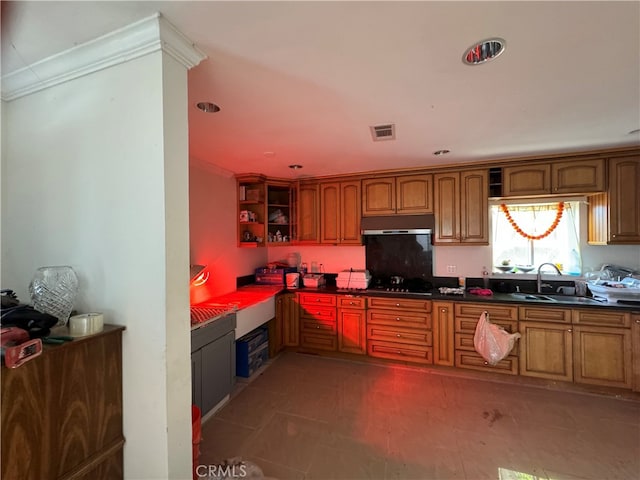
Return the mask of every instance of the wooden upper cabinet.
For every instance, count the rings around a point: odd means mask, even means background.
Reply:
[[[297,237],[298,243],[305,244],[315,244],[320,242],[320,188],[318,184],[301,184],[298,188],[298,228]]]
[[[340,235],[340,184],[337,182],[333,183],[322,184],[320,187],[320,200],[321,204],[320,211],[321,243],[331,243],[335,244],[339,243]]]
[[[609,226],[610,234],[609,243],[640,243],[640,156],[612,159],[609,162]]]
[[[488,202],[489,191],[488,170],[476,170],[474,171],[464,171],[460,173],[460,181],[461,187],[460,191],[461,199],[460,204],[461,210],[460,214],[461,242],[465,244],[488,244],[489,240],[488,215],[489,215]]]
[[[434,198],[435,220],[435,230],[433,238],[433,244],[460,243],[460,181],[458,172],[450,172],[452,173],[434,174]]]
[[[433,212],[433,177],[430,173],[421,175],[408,175],[370,179],[366,179],[362,181],[363,216],[368,216],[402,214],[421,214]]]
[[[396,205],[397,213],[402,214],[421,214],[433,212],[433,178],[431,174],[413,175],[400,176],[396,178]]]
[[[503,167],[503,188],[502,195],[506,197],[515,196],[534,196],[556,194],[581,193],[601,192],[605,190],[605,159],[591,159],[579,161],[568,161]]]
[[[340,212],[341,220],[341,236],[340,243],[345,244],[361,245],[362,243],[360,223],[362,214],[361,203],[361,190],[360,181],[340,182],[340,190],[341,208]]]
[[[606,187],[605,180],[605,159],[593,159],[591,160],[577,161],[557,162],[551,164],[552,193],[581,193],[600,192],[605,191]]]
[[[640,155],[608,159],[608,192],[589,196],[588,209],[588,243],[597,245],[616,244],[640,244]]]
[[[551,168],[550,164],[534,164],[530,165],[503,167],[503,190],[502,195],[506,197],[512,196],[547,195],[551,192]]]
[[[360,245],[362,243],[360,230],[361,208],[361,198],[360,181],[352,181],[325,183],[320,185],[320,243]]]
[[[453,172],[434,175],[434,196],[435,230],[433,240],[434,244],[488,244],[488,170],[471,170],[469,171]]]
[[[364,216],[391,215],[396,213],[396,184],[395,177],[386,177],[384,178],[366,179],[362,181],[362,212]]]

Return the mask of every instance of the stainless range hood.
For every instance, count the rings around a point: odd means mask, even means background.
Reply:
[[[363,217],[361,220],[361,231],[362,235],[387,235],[410,234],[431,234],[435,225],[435,217],[431,214],[423,215],[400,215]]]

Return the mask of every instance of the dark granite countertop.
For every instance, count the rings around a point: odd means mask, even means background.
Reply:
[[[495,303],[528,304],[552,307],[587,308],[605,308],[615,310],[624,310],[640,313],[640,305],[631,305],[616,303],[609,303],[596,300],[590,297],[582,297],[553,294],[541,294],[521,292],[511,293],[499,293],[495,292],[490,296],[486,296],[467,293],[461,295],[449,294],[441,294],[436,290],[430,293],[394,293],[372,290],[359,290],[347,291],[331,286],[318,288],[303,287],[296,289],[283,289],[282,291],[349,295],[388,298],[424,299],[458,302]]]

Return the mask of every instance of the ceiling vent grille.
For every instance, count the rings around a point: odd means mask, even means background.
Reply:
[[[383,125],[370,126],[370,129],[373,141],[392,140],[396,139],[395,138],[395,124],[387,124]]]

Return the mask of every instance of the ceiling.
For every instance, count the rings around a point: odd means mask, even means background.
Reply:
[[[457,2],[345,2],[212,2],[2,2],[2,71],[4,75],[159,11],[209,57],[189,72],[189,118],[190,158],[235,173],[259,172],[272,176],[291,178],[474,162],[532,155],[640,145],[640,118],[640,1],[567,2]],[[492,61],[474,67],[463,64],[462,55],[473,43],[493,36],[506,39],[506,52]],[[373,142],[369,126],[395,123],[396,140]],[[213,115],[195,109],[198,101],[212,101],[222,109]],[[448,155],[434,156],[434,150],[449,149]],[[302,164],[302,170],[290,170],[289,164]]]

